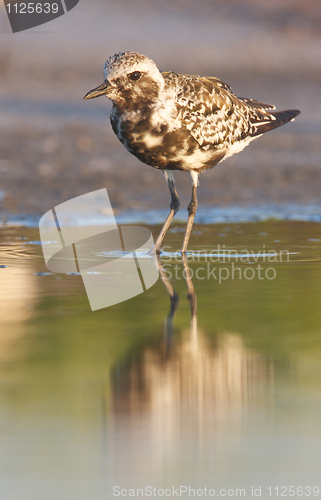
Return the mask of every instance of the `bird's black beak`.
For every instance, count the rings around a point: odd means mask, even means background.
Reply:
[[[110,83],[106,80],[105,79],[104,83],[96,88],[93,89],[86,94],[83,99],[88,100],[86,99],[91,99],[96,98],[103,95],[109,96],[108,95],[111,85],[110,87]]]

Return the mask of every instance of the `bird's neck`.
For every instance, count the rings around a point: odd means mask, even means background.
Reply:
[[[155,104],[152,100],[141,99],[129,100],[127,101],[122,99],[122,100],[113,103],[113,107],[119,116],[124,116],[129,115],[133,120],[136,115],[140,119],[145,116],[148,116],[151,112],[151,111]]]
[[[162,99],[164,85],[161,85],[160,82],[152,80],[151,78],[145,78],[141,85],[134,89],[125,85],[119,84],[119,91],[113,100],[114,105],[120,114],[125,114],[128,112],[134,112],[140,115],[147,115]]]

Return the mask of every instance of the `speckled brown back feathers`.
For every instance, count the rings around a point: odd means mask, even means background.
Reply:
[[[300,111],[294,110],[283,112],[273,112],[275,106],[250,99],[237,97],[228,85],[213,77],[202,77],[194,75],[182,75],[166,72],[162,72],[165,82],[169,81],[171,86],[177,85],[177,95],[176,100],[178,111],[178,115],[182,122],[203,149],[214,148],[218,150],[230,148],[235,142],[244,140],[249,136],[254,137],[279,126],[294,118]]]

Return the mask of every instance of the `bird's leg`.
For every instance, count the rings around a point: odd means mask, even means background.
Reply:
[[[164,174],[171,194],[171,199],[170,212],[155,243],[153,250],[160,254],[160,249],[162,242],[169,227],[175,215],[179,209],[180,203],[177,192],[175,187],[174,180],[173,172],[170,170],[164,170]]]
[[[170,310],[165,320],[164,325],[164,336],[165,342],[166,352],[169,352],[171,348],[173,329],[173,319],[179,304],[179,297],[175,291],[167,276],[165,271],[162,265],[160,255],[157,255],[157,263],[161,279],[166,288],[167,291],[170,297]]]
[[[186,281],[188,292],[187,298],[188,298],[190,304],[191,312],[191,318],[193,322],[193,318],[196,316],[197,308],[197,299],[192,279],[190,270],[187,259],[186,253],[183,253],[182,256],[183,265],[184,269],[184,274]]]
[[[184,238],[182,248],[182,254],[186,253],[187,248],[194,220],[198,205],[197,195],[197,191],[198,179],[199,174],[192,170],[190,173],[192,180],[192,196],[191,201],[187,208],[188,212],[188,219]]]

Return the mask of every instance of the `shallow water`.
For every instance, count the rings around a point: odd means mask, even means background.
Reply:
[[[138,497],[136,488],[155,487],[155,498],[159,489],[187,487],[195,488],[195,497],[215,492],[215,496],[245,496],[235,489],[244,489],[246,498],[262,495],[263,499],[289,495],[289,486],[295,486],[295,496],[319,496],[310,487],[320,487],[321,425],[321,291],[321,225],[313,221],[272,221],[195,225],[186,267],[176,252],[181,246],[183,225],[175,225],[164,242],[163,269],[176,293],[170,301],[171,286],[160,280],[146,292],[118,305],[92,312],[80,276],[49,273],[44,263],[38,229],[3,225],[0,229],[0,400],[0,496],[7,500],[112,499],[123,487],[123,497],[132,488]],[[193,491],[184,493],[184,488],[180,498],[193,498]],[[151,229],[155,237],[159,228],[154,225]],[[184,279],[190,272],[193,281]]]

